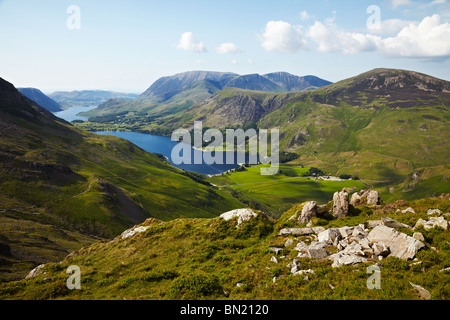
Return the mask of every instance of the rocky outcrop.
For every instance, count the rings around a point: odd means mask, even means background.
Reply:
[[[300,224],[309,222],[311,218],[317,216],[318,212],[318,210],[317,203],[314,201],[309,201],[311,202],[306,202],[303,206],[301,214],[298,220],[299,225]]]
[[[419,250],[425,246],[425,244],[418,240],[394,229],[383,225],[381,225],[374,228],[368,235],[367,239],[372,242],[384,244],[390,251],[390,256],[394,256],[406,260],[413,259],[416,254]]]
[[[254,217],[258,215],[257,213],[250,209],[234,209],[236,210],[229,211],[222,214],[219,216],[221,217],[226,221],[230,220],[236,217],[238,218],[236,227],[238,228],[243,221],[249,220]]]
[[[45,266],[45,264],[41,264],[29,272],[29,273],[26,277],[26,279],[32,279],[36,277],[37,276],[42,273],[43,269]]]
[[[372,190],[361,190],[361,191],[353,193],[351,197],[350,204],[355,206],[356,205],[360,205],[364,204],[371,205],[377,205],[381,203],[381,200],[378,191]]]
[[[344,217],[348,215],[349,207],[348,195],[347,191],[346,192],[345,190],[334,193],[333,200],[333,215],[335,218],[339,218]]]
[[[420,218],[416,223],[414,227],[415,230],[417,228],[422,225],[425,230],[429,230],[435,227],[436,226],[440,227],[446,230],[449,228],[449,222],[443,217],[430,217],[429,220],[425,220]]]
[[[145,232],[149,227],[147,226],[137,226],[139,227],[134,227],[123,232],[120,237],[122,238],[120,239],[125,239],[133,236],[139,233]]]

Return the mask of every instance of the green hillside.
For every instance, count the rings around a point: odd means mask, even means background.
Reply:
[[[166,220],[182,217],[213,217],[225,211],[240,207],[241,203],[227,193],[197,182],[181,171],[171,166],[160,156],[148,153],[127,141],[113,136],[101,136],[77,129],[43,109],[32,104],[34,103],[21,95],[12,85],[0,79],[0,196],[1,243],[18,249],[9,256],[1,258],[1,269],[10,271],[25,261],[29,264],[46,261],[54,261],[74,248],[78,248],[95,237],[109,238],[150,217]],[[42,241],[49,246],[45,251],[41,246]],[[60,235],[51,228],[64,230]],[[22,229],[28,223],[31,228]],[[67,243],[59,242],[63,237]],[[42,239],[35,242],[28,239]],[[8,274],[2,272],[2,278]],[[39,230],[44,230],[42,235]]]

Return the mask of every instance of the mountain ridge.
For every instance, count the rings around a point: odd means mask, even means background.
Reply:
[[[35,88],[18,88],[19,92],[20,92],[30,99],[36,102],[37,104],[51,112],[55,112],[62,111],[63,107],[58,103],[46,95],[40,90]]]

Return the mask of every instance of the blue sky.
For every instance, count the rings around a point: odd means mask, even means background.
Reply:
[[[36,87],[47,93],[59,90],[103,89],[141,93],[160,77],[191,70],[229,71],[242,74],[284,71],[299,75],[312,74],[334,82],[379,67],[399,68],[422,72],[450,81],[450,0],[398,0],[366,1],[324,0],[314,1],[292,0],[249,0],[207,1],[201,0],[179,1],[155,1],[133,0],[126,1],[82,0],[0,0],[0,76],[18,87]],[[67,11],[71,5],[79,8],[79,16],[73,11]],[[70,28],[79,22],[79,28]]]

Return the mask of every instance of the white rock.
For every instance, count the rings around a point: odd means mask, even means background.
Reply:
[[[431,298],[431,293],[427,290],[419,285],[415,284],[410,282],[410,284],[414,289],[418,295],[422,298],[427,299],[425,300],[430,300]]]
[[[367,204],[371,204],[378,205],[380,201],[380,199],[378,191],[373,190],[369,190],[367,194]]]
[[[271,257],[271,262],[277,263],[278,265],[278,261],[276,257],[274,256]]]
[[[382,224],[382,220],[368,220],[367,223],[368,228],[373,228],[377,226]]]
[[[298,220],[299,225],[300,224],[309,222],[311,218],[317,216],[318,211],[317,204],[315,201],[311,201],[309,202],[308,202],[303,205],[302,212]]]
[[[250,209],[236,209],[224,213],[220,215],[225,221],[227,221],[234,218],[234,217],[238,217],[237,227],[239,227],[242,222],[250,219],[257,216],[257,213]]]
[[[280,230],[279,235],[307,235],[312,234],[315,232],[310,228],[284,228]]]
[[[308,248],[307,252],[307,256],[310,258],[317,259],[322,259],[327,257],[331,254],[328,252],[329,251],[325,249],[326,243],[322,242],[313,242]]]
[[[407,208],[401,211],[403,213],[415,213],[414,209],[413,209],[410,207]]]
[[[341,234],[339,229],[334,228],[330,228],[318,234],[318,240],[319,242],[323,242],[331,245],[332,244],[337,243],[341,238]]]
[[[38,265],[36,268],[32,269],[26,277],[25,279],[31,279],[35,277],[40,274],[45,266],[45,264],[41,264],[42,265]]]
[[[420,241],[425,242],[425,239],[422,233],[418,232],[417,232],[413,234],[413,238],[414,238]]]
[[[438,209],[430,209],[427,211],[427,215],[440,215],[441,213],[442,212]]]
[[[340,233],[342,238],[346,238],[350,236],[350,234],[351,236],[354,228],[352,227],[345,226],[343,227],[342,227],[338,229]]]
[[[339,252],[329,256],[328,259],[332,260],[333,262],[332,266],[333,268],[340,267],[343,265],[352,265],[369,261],[365,258],[357,255],[350,254],[343,252]]]
[[[134,227],[125,231],[121,234],[121,238],[123,239],[134,236],[135,235],[139,233],[140,233],[144,232],[150,228],[149,226],[140,226],[138,227]]]
[[[348,194],[345,190],[337,192],[333,194],[333,216],[337,218],[339,218],[347,216],[348,214],[349,207]]]
[[[387,227],[383,225],[381,225],[374,228],[368,235],[368,240],[374,243],[377,242],[385,245],[389,248],[391,256],[395,256],[404,259],[404,260],[413,259],[416,254],[419,250],[425,246],[422,242],[411,237],[392,228]]]

